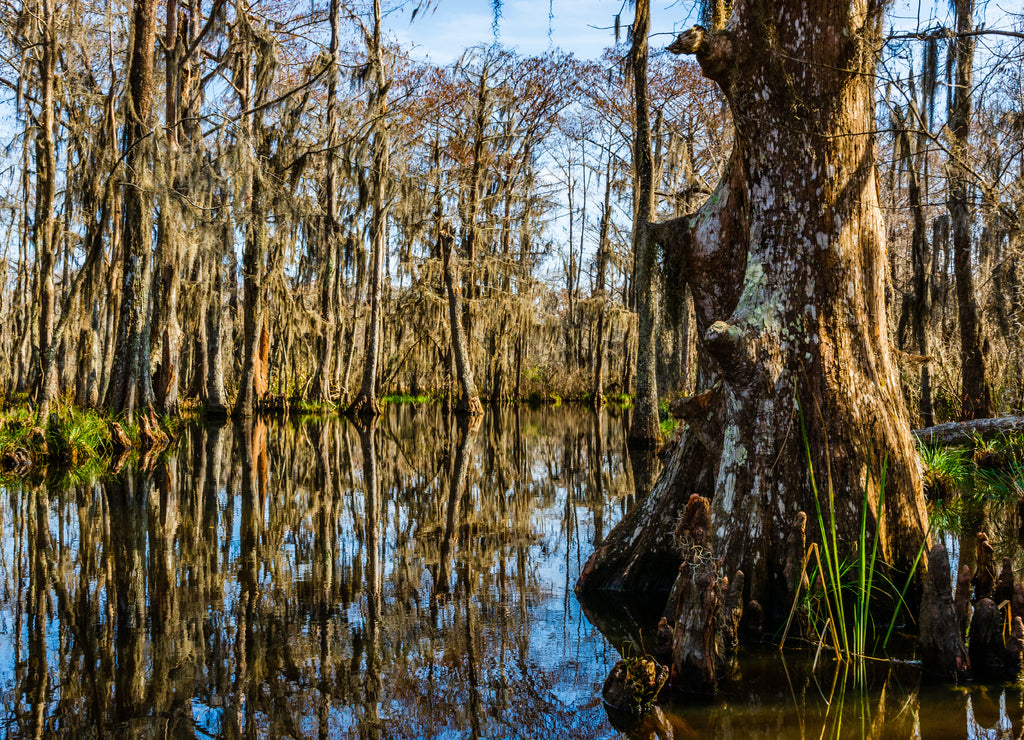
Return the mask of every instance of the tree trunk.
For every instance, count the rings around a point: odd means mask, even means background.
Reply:
[[[336,278],[339,235],[338,211],[337,154],[336,149],[339,136],[339,124],[337,107],[339,22],[339,0],[330,0],[330,23],[331,33],[329,51],[332,65],[329,73],[327,99],[328,133],[326,160],[326,171],[324,183],[326,210],[319,236],[319,256],[318,265],[320,285],[320,317],[323,322],[319,334],[319,359],[312,391],[312,399],[327,403],[334,400],[330,381],[334,364],[336,308]]]
[[[885,307],[885,244],[873,165],[874,65],[881,32],[881,7],[865,0],[737,1],[726,29],[710,35],[698,26],[679,37],[669,51],[696,55],[705,75],[719,83],[727,98],[737,127],[733,154],[715,193],[695,215],[652,226],[652,236],[662,246],[668,281],[686,280],[693,292],[701,350],[717,371],[719,380],[689,420],[691,432],[678,443],[655,490],[620,523],[591,557],[577,585],[578,591],[669,589],[680,561],[672,532],[691,493],[711,495],[711,547],[722,574],[745,573],[745,598],[760,601],[768,624],[779,624],[789,606],[790,585],[785,569],[787,537],[800,512],[815,512],[812,474],[820,491],[834,496],[833,509],[823,500],[824,518],[834,529],[840,560],[854,557],[863,500],[867,500],[868,537],[878,530],[880,559],[908,572],[926,533],[927,521],[916,456],[890,350]],[[879,508],[882,471],[886,471],[884,509]],[[817,541],[822,534],[812,525],[807,537]]]
[[[656,244],[651,238],[647,222],[654,217],[654,179],[651,144],[647,78],[648,36],[650,25],[649,0],[637,0],[631,55],[636,110],[633,165],[634,183],[638,196],[633,235],[636,264],[636,301],[638,317],[638,342],[636,360],[636,398],[629,431],[629,444],[636,446],[656,446],[661,438],[658,411],[658,393],[656,373],[656,335],[658,319],[658,298],[655,285]]]
[[[953,40],[956,65],[956,79],[949,116],[950,159],[947,170],[949,189],[949,209],[952,230],[953,256],[961,345],[962,405],[961,420],[990,417],[992,410],[992,393],[987,376],[986,358],[979,304],[974,279],[971,234],[974,216],[970,178],[967,165],[972,107],[973,68],[975,41],[973,37],[965,35]],[[958,34],[970,34],[973,30],[974,0],[954,0]]]
[[[450,227],[444,226],[439,236],[449,314],[449,321],[452,351],[455,361],[459,391],[459,399],[455,407],[456,414],[474,416],[483,415],[483,410],[475,383],[471,364],[469,360],[467,342],[462,323],[462,310],[461,291],[453,262],[455,239]]]
[[[150,282],[152,203],[151,190],[150,133],[152,104],[154,95],[154,48],[156,37],[157,0],[136,0],[133,13],[133,43],[129,51],[128,100],[123,146],[125,150],[123,212],[123,288],[110,383],[107,389],[106,406],[116,413],[130,413],[153,405],[154,399],[150,370]]]
[[[903,349],[912,346],[907,337],[908,327],[912,334],[913,350],[922,356],[928,356],[928,342],[927,325],[931,310],[931,266],[928,262],[925,213],[918,170],[918,153],[912,147],[912,140],[902,112],[897,108],[893,117],[898,128],[897,145],[903,150],[907,172],[907,195],[913,220],[911,240],[912,291],[903,295],[897,332],[897,339]],[[930,372],[926,361],[920,369],[921,384],[919,409],[922,427],[931,427],[934,423],[932,408]]]
[[[219,245],[215,250],[211,264],[210,289],[206,307],[205,323],[206,341],[206,376],[201,380],[205,385],[206,414],[210,417],[224,417],[227,412],[224,387],[222,341],[223,285],[223,255]],[[224,218],[224,227],[223,244],[230,244],[230,237],[233,230],[231,218]]]
[[[387,248],[387,220],[386,179],[389,175],[390,142],[387,121],[387,86],[381,36],[381,12],[379,0],[373,0],[373,33],[367,40],[371,64],[374,70],[375,85],[373,103],[376,125],[373,137],[371,244],[371,268],[369,278],[370,314],[366,331],[366,346],[362,383],[350,410],[355,415],[366,417],[378,417],[381,412],[377,399],[376,387],[380,352],[381,317],[381,296],[384,252]]]
[[[41,112],[36,140],[36,204],[33,225],[33,240],[39,267],[40,293],[40,309],[38,319],[39,353],[42,363],[37,394],[40,424],[46,422],[50,403],[57,391],[53,327],[55,296],[53,268],[56,245],[56,220],[54,216],[54,201],[56,185],[55,102],[56,29],[55,16],[55,0],[42,0],[42,36],[39,63]]]
[[[270,155],[263,118],[262,107],[267,100],[272,74],[261,74],[260,70],[273,65],[273,60],[268,58],[271,52],[264,44],[251,42],[257,35],[244,11],[237,21],[243,40],[242,58],[233,84],[238,92],[241,109],[248,111],[251,104],[256,112],[243,117],[240,144],[244,147],[242,177],[247,187],[247,225],[242,267],[243,281],[243,331],[242,368],[234,413],[242,417],[251,416],[258,403],[263,401],[268,389],[267,364],[269,349],[269,331],[267,311],[267,289],[268,235],[265,186],[261,168]],[[251,68],[250,53],[254,46],[256,50],[256,75]],[[257,154],[253,162],[250,150]]]
[[[259,202],[262,198],[262,189],[254,177],[251,196],[252,204],[243,256],[243,365],[239,382],[239,393],[236,403],[236,413],[243,417],[251,416],[255,406],[266,390],[266,379],[261,376],[262,358],[261,345],[263,337],[266,310],[264,298],[263,283],[266,248],[265,244],[266,238],[262,222],[264,218]]]
[[[170,214],[178,212],[173,195],[165,199],[159,216],[158,245],[157,251],[162,264],[160,285],[161,289],[161,299],[157,306],[160,318],[157,329],[162,325],[161,369],[159,383],[156,391],[159,402],[165,414],[172,415],[177,414],[179,399],[181,330],[178,318],[178,300],[180,288],[178,235],[174,231],[177,227]]]
[[[157,395],[164,412],[169,415],[177,414],[179,401],[181,332],[178,316],[178,302],[180,290],[180,235],[182,213],[174,193],[170,191],[178,187],[177,167],[179,150],[177,137],[181,48],[178,43],[178,0],[167,0],[165,24],[165,127],[167,134],[167,149],[165,160],[169,192],[160,209],[158,252],[161,268],[162,299],[159,304],[161,320],[157,327],[163,326],[161,374]]]
[[[605,174],[605,192],[599,227],[599,237],[596,258],[596,274],[595,293],[599,300],[597,325],[596,330],[593,380],[592,389],[592,405],[598,409],[603,405],[605,337],[605,320],[608,307],[608,297],[606,291],[606,280],[607,266],[610,255],[609,233],[611,220],[611,193],[613,181],[611,170],[611,154],[609,153]]]

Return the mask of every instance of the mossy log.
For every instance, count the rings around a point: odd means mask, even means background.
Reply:
[[[913,431],[913,435],[918,442],[927,446],[945,447],[971,444],[977,439],[987,440],[1011,433],[1024,432],[1024,416],[1006,416],[1002,417],[979,419],[960,422],[952,422]]]

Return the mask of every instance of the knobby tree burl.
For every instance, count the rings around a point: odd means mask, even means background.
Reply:
[[[787,541],[800,511],[808,514],[807,539],[818,539],[810,470],[797,403],[802,407],[810,458],[823,498],[831,477],[840,557],[854,557],[865,499],[869,534],[879,531],[879,552],[888,565],[908,571],[926,535],[926,513],[907,415],[891,353],[885,310],[886,246],[873,163],[874,77],[885,3],[874,0],[737,0],[723,28],[712,32],[698,26],[680,36],[668,51],[695,56],[704,74],[718,84],[727,99],[735,124],[735,145],[729,164],[709,201],[692,215],[651,225],[651,234],[661,247],[666,280],[687,283],[694,297],[702,375],[698,398],[677,405],[687,424],[654,491],[620,523],[592,555],[577,585],[578,592],[668,590],[680,563],[672,534],[691,493],[711,497],[710,545],[724,575],[744,572],[745,600],[758,600],[769,624],[781,622],[791,602],[793,572],[786,569]],[[884,507],[879,506],[883,467],[886,471]]]

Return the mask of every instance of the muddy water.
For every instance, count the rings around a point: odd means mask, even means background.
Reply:
[[[799,650],[782,658],[770,648],[745,653],[738,679],[712,703],[670,703],[643,724],[625,725],[606,713],[599,699],[601,683],[620,653],[584,614],[571,588],[593,546],[634,502],[634,484],[622,414],[561,407],[489,413],[477,430],[446,423],[435,408],[393,408],[370,430],[340,420],[272,421],[185,431],[173,455],[124,468],[114,480],[85,484],[15,485],[0,489],[0,737],[587,738],[628,737],[1019,737],[1024,728],[1021,691],[1006,687],[922,687],[913,666],[872,665],[859,674]],[[619,649],[647,617],[611,608],[599,620]]]

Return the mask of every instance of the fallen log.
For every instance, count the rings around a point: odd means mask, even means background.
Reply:
[[[1024,416],[1007,416],[959,422],[953,422],[911,431],[918,442],[927,446],[939,446],[944,447],[970,444],[976,439],[987,440],[1007,433],[1018,432],[1024,433]]]

